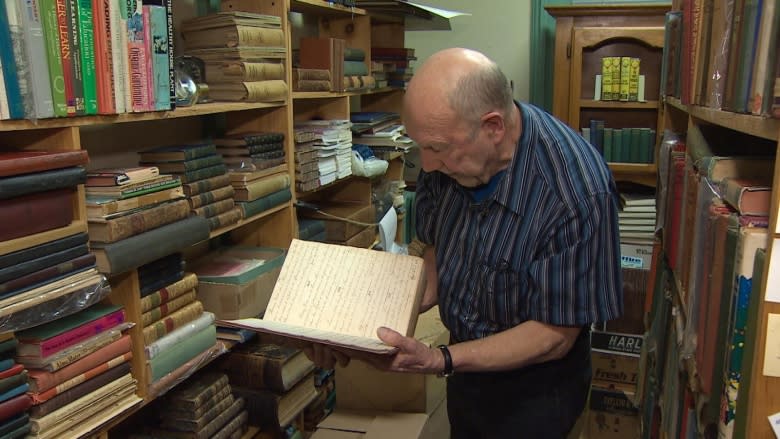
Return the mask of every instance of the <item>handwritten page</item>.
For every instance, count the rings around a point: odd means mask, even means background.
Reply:
[[[226,322],[268,332],[286,335],[297,332],[298,338],[321,341],[373,351],[384,350],[376,334],[377,327],[386,326],[406,335],[413,335],[424,284],[421,258],[338,245],[298,240],[293,240],[261,323],[248,319]],[[357,339],[367,339],[358,344]]]

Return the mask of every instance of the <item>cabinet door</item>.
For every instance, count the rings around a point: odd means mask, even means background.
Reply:
[[[591,142],[603,153],[617,179],[630,180],[654,186],[656,168],[654,164],[661,123],[658,101],[664,31],[663,27],[574,27],[573,32],[572,58],[570,80],[569,125],[576,129],[590,128]],[[601,75],[603,59],[617,59],[618,64],[613,63],[612,68],[618,68],[617,73],[610,73],[612,81],[618,84],[623,80],[624,84],[612,88],[613,96],[609,101],[599,90],[603,82],[597,84],[597,75]],[[627,63],[638,59],[639,93],[632,85],[630,101],[627,76],[620,73],[629,71]],[[613,141],[612,130],[621,130],[623,135]]]

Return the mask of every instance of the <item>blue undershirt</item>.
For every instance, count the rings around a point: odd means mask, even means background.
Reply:
[[[468,191],[475,202],[481,202],[491,196],[497,187],[499,182],[505,174],[505,170],[503,170],[491,177],[488,183],[469,189]]]

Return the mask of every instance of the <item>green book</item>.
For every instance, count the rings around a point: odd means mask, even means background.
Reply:
[[[641,128],[636,127],[634,128],[630,128],[630,144],[629,149],[630,153],[629,157],[627,161],[630,163],[640,163],[641,153]]]
[[[63,117],[67,116],[67,109],[64,84],[64,80],[62,60],[60,52],[60,41],[58,29],[57,12],[55,0],[39,0],[39,4],[47,58],[49,71],[49,76],[54,107],[54,114],[58,117]]]
[[[77,6],[79,23],[78,27],[81,42],[80,49],[80,53],[84,91],[85,109],[86,114],[97,114],[97,97],[96,68],[94,46],[94,33],[92,19],[92,4],[91,0],[78,0]]]
[[[156,381],[163,377],[200,353],[208,349],[216,343],[216,326],[212,324],[187,338],[183,342],[179,343],[158,355],[147,363],[150,371],[151,380]]]
[[[604,128],[603,133],[603,154],[605,161],[610,162],[614,161],[613,133],[614,130],[611,128]]]
[[[615,162],[620,162],[623,152],[623,129],[614,129],[612,137],[612,155],[610,161]]]
[[[254,200],[247,202],[237,202],[236,205],[241,208],[244,220],[290,200],[291,198],[291,192],[290,188],[285,188]]]
[[[631,134],[632,128],[623,128],[622,131],[622,146],[620,158],[620,162],[626,163],[630,162],[631,156]]]
[[[639,128],[639,143],[638,154],[636,163],[652,163],[652,153],[653,139],[650,138],[652,134],[650,128]]]

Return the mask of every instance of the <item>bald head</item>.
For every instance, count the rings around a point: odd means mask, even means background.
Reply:
[[[509,82],[496,63],[480,52],[462,48],[450,48],[438,52],[429,57],[423,65],[418,68],[408,86],[405,98],[404,113],[409,116],[418,111],[422,111],[429,116],[446,113],[467,123],[478,123],[480,117],[487,112],[498,110],[505,114],[513,108],[513,100]]]

